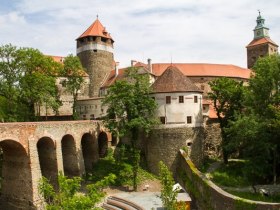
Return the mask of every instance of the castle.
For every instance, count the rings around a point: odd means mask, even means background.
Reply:
[[[137,68],[138,73],[148,75],[150,79],[152,91],[151,95],[158,103],[157,115],[162,124],[156,134],[152,134],[153,138],[153,142],[158,142],[157,145],[161,145],[167,135],[169,139],[174,138],[174,142],[181,146],[187,145],[189,149],[193,149],[192,157],[200,159],[196,162],[200,162],[202,153],[209,150],[217,153],[217,146],[219,143],[219,127],[215,121],[217,116],[211,102],[207,97],[207,94],[210,90],[209,82],[217,78],[226,77],[241,81],[247,82],[250,77],[252,68],[257,58],[278,52],[278,45],[270,39],[268,31],[270,30],[264,24],[265,20],[259,13],[254,30],[254,36],[252,41],[246,46],[247,52],[248,69],[234,65],[226,64],[192,63],[152,63],[151,59],[147,59],[147,63],[143,63],[132,60],[131,67]],[[111,35],[97,18],[90,27],[76,39],[77,45],[77,55],[86,71],[85,82],[80,94],[75,108],[80,119],[98,119],[106,116],[106,107],[102,106],[102,99],[106,94],[109,87],[116,81],[123,78],[129,67],[120,69],[118,62],[114,62],[114,41]],[[64,105],[59,110],[60,115],[72,115],[72,97],[63,89],[61,81],[68,78],[58,78],[58,85],[61,93],[61,97]],[[146,153],[152,155],[153,145],[147,143],[145,147]],[[173,133],[177,133],[181,137],[172,137]],[[58,61],[62,61],[63,57],[55,57]],[[163,148],[154,148],[154,151],[158,151]],[[173,151],[178,151],[177,145],[175,147]],[[153,162],[157,162],[152,156]],[[179,144],[177,139],[181,139]]]
[[[106,107],[102,107],[101,99],[106,95],[106,90],[117,80],[123,77],[126,68],[122,69],[118,68],[118,63],[114,61],[113,46],[114,40],[98,19],[83,33],[77,39],[77,55],[80,59],[84,68],[88,74],[89,81],[88,98],[82,94],[76,106],[76,110],[81,119],[93,119],[103,117],[106,113]],[[220,77],[227,77],[238,80],[246,81],[250,78],[251,70],[257,58],[265,55],[269,55],[278,52],[278,45],[271,40],[269,36],[268,29],[264,23],[265,19],[259,14],[256,21],[258,23],[254,29],[254,39],[246,46],[247,52],[248,69],[240,67],[234,65],[222,64],[192,63],[173,63],[172,66],[176,68],[196,86],[200,89],[202,96],[198,95],[200,104],[202,109],[201,113],[204,117],[217,118],[211,104],[207,99],[207,94],[210,90],[208,83],[213,80]],[[157,81],[165,71],[172,64],[168,63],[152,63],[152,59],[148,59],[147,64],[131,60],[131,66],[139,69],[138,71],[144,74],[148,74],[150,77],[151,84]],[[174,119],[170,119],[170,117],[181,114],[172,111],[167,118],[159,109],[158,115],[161,121],[165,124],[171,123],[174,124]],[[178,120],[179,123],[185,122],[187,125],[187,115],[186,118]],[[177,97],[170,95],[172,103]],[[193,117],[199,113],[188,114],[190,121],[190,115]],[[169,93],[167,89],[159,91]],[[171,92],[176,92],[176,90],[172,90]]]

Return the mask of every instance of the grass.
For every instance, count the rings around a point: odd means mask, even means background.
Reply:
[[[234,161],[229,161],[228,165],[222,164],[221,167],[220,167],[210,174],[211,180],[216,184],[220,186],[226,187],[239,188],[248,187],[250,182],[248,180],[244,174],[244,170],[245,171],[248,164],[248,162],[241,160],[236,160]],[[265,196],[259,193],[255,193],[246,191],[246,192],[242,191],[242,192],[232,189],[227,189],[226,191],[230,193],[239,197],[251,200],[257,201],[270,202],[274,202],[279,203],[280,201],[280,194]]]
[[[206,173],[211,164],[214,164],[212,163],[217,162],[217,159],[207,158],[208,159],[204,159],[203,164],[198,168],[202,173]]]
[[[211,173],[212,181],[219,185],[229,187],[243,187],[248,186],[248,180],[243,174],[244,169],[246,166],[246,162],[242,161],[230,161],[227,165],[223,164],[222,164],[220,168],[219,168],[215,171]]]
[[[239,197],[240,197],[251,200],[258,201],[280,203],[280,194],[278,194],[267,196],[263,196],[263,195],[259,193],[245,192],[239,192],[232,190],[226,190],[230,193]]]
[[[133,167],[129,161],[129,159],[124,158],[120,158],[123,160],[119,161],[115,160],[119,158],[114,157],[113,151],[110,151],[107,156],[107,157],[101,159],[93,166],[93,170],[91,174],[87,175],[86,179],[93,182],[96,182],[103,179],[104,177],[109,175],[111,173],[116,175],[117,177],[114,186],[132,186],[133,184]],[[148,172],[145,168],[140,166],[139,170],[138,171],[138,182],[139,184],[144,181],[147,180],[151,180],[156,179],[158,178],[154,175]],[[127,155],[126,153],[125,156]]]

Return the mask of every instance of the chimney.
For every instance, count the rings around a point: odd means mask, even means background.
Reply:
[[[115,62],[115,77],[117,77],[119,73],[119,62]]]
[[[131,67],[132,67],[138,62],[136,60],[131,60]]]
[[[149,58],[147,59],[148,65],[148,69],[150,72],[151,74],[152,72],[152,65],[151,61],[153,61]]]

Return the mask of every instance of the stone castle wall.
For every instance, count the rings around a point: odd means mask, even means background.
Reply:
[[[196,165],[200,165],[203,159],[203,150],[204,128],[202,127],[192,128],[186,127],[166,128],[163,126],[156,129],[153,129],[143,143],[143,147],[145,151],[146,158],[148,167],[151,172],[158,174],[158,165],[159,161],[163,161],[174,174],[178,166],[179,154],[179,150],[184,147],[189,151],[189,155]]]
[[[218,119],[208,119],[205,124],[205,130],[204,149],[204,156],[207,158],[213,158],[215,159],[221,157],[222,154],[221,149],[221,142],[222,142],[220,125],[217,120]]]
[[[1,186],[0,209],[7,209],[11,210],[24,209],[39,209],[43,202],[43,200],[39,194],[38,185],[39,181],[43,175],[49,178],[57,176],[59,170],[70,176],[72,172],[76,175],[81,175],[85,172],[88,163],[91,168],[93,163],[97,162],[99,157],[99,143],[101,134],[106,135],[107,141],[111,141],[111,136],[103,126],[102,122],[98,121],[68,121],[50,122],[10,123],[0,123],[0,148],[3,152],[3,162]]]
[[[113,53],[101,50],[89,50],[78,53],[78,57],[79,57],[83,66],[86,70],[86,71],[89,75],[90,80],[89,89],[89,97],[95,97],[99,95],[99,90],[102,83],[106,78],[110,72],[113,68],[113,64],[114,60],[113,57]]]
[[[241,198],[233,195],[226,192],[216,185],[210,180],[205,177],[194,165],[190,159],[185,157],[184,151],[181,151],[180,158],[180,163],[177,172],[177,177],[179,177],[179,181],[182,186],[187,189],[191,196],[193,201],[196,205],[196,209],[201,210],[240,210],[248,210],[252,209],[257,210],[273,210],[280,209],[280,203],[270,203],[258,201],[254,201]]]

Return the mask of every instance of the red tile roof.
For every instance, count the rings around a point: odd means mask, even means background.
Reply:
[[[212,103],[209,105],[209,113],[208,117],[212,119],[217,119],[218,118],[217,113]]]
[[[118,74],[117,76],[115,75],[116,71],[114,70],[111,71],[106,79],[106,81],[102,84],[101,88],[104,88],[109,87],[114,84],[116,80],[119,80],[124,78],[125,76],[124,71],[125,73],[126,68],[122,68],[124,69],[120,69],[118,70]]]
[[[249,47],[263,44],[270,43],[278,47],[279,46],[268,37],[264,37],[260,39],[255,39],[250,42],[246,47],[248,48]]]
[[[113,40],[109,33],[106,30],[106,29],[97,18],[92,25],[81,35],[80,36],[78,39],[89,36],[95,36],[102,37],[106,38],[111,39]]]
[[[175,64],[171,64],[176,67],[186,76],[192,77],[196,76],[197,77],[201,76],[201,77],[205,76],[214,77],[226,77],[235,78],[248,79],[250,78],[251,70],[239,67],[234,65],[221,64],[217,64],[195,63],[173,63]],[[166,63],[154,63],[156,64],[152,64],[152,73],[156,75],[157,76],[161,75],[170,64]]]
[[[174,66],[169,66],[164,72],[154,83],[151,87],[152,88],[152,92],[157,93],[177,92],[203,92],[197,86],[176,67]]]
[[[65,57],[61,56],[58,56],[48,55],[46,56],[50,57],[55,61],[59,63],[63,64],[63,61]]]

